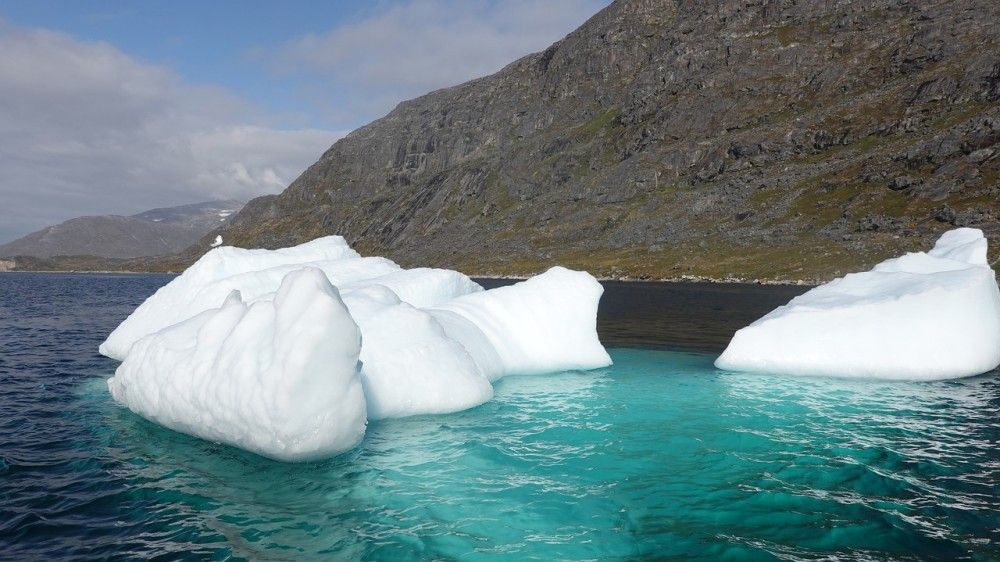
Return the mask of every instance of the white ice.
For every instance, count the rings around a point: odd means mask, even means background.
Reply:
[[[238,290],[248,302],[274,292],[285,274],[305,266],[320,268],[343,294],[376,281],[392,289],[406,302],[419,306],[431,306],[467,292],[482,291],[481,287],[459,272],[433,269],[404,270],[390,260],[378,257],[361,258],[340,236],[328,236],[294,247],[276,250],[248,250],[231,247],[222,247],[211,250],[179,276],[160,289],[143,303],[109,335],[99,348],[100,353],[120,361],[126,357],[132,345],[140,338],[219,305],[231,291]]]
[[[737,332],[723,354],[716,360],[716,367],[729,370],[785,374],[919,380],[949,379],[980,374],[1000,366],[1000,296],[995,275],[987,261],[987,241],[979,229],[961,228],[944,233],[931,251],[912,253],[880,263],[869,271],[851,274],[810,290]]]
[[[612,364],[596,333],[596,312],[603,287],[587,273],[556,267],[542,274],[511,286],[465,294],[431,308],[420,309],[394,299],[394,294],[381,285],[345,293],[345,301],[363,332],[362,373],[371,419],[460,411],[486,402],[494,395],[490,383],[506,375],[524,375],[599,368]]]
[[[179,431],[230,444],[283,460],[318,458],[351,446],[345,434],[360,440],[365,420],[460,411],[483,403],[493,397],[492,381],[509,374],[532,374],[607,366],[611,361],[596,335],[596,312],[603,289],[591,275],[558,267],[524,282],[487,291],[457,271],[427,268],[405,269],[382,257],[359,257],[340,237],[328,237],[298,247],[272,251],[222,248],[213,250],[139,306],[101,345],[102,354],[125,360],[109,383],[113,396],[138,414]],[[326,400],[336,412],[357,412],[355,390],[319,393],[303,408],[297,401],[302,395],[269,404],[267,398],[281,395],[285,381],[308,380],[322,385],[323,361],[330,360],[335,379],[342,380],[349,360],[340,352],[331,357],[326,347],[342,350],[356,335],[340,325],[335,331],[325,324],[345,315],[362,337],[355,361],[363,406],[359,431],[357,415],[343,415],[321,431],[337,438],[328,444],[306,422],[281,426],[281,420],[300,420],[303,415],[319,423],[332,422],[318,413]],[[322,313],[310,309],[306,302],[331,300],[326,291],[315,290],[317,276],[327,284],[340,308]],[[263,316],[284,306],[291,311]],[[291,385],[285,395],[301,390],[300,385]],[[297,280],[307,272],[312,284]]]
[[[320,269],[306,268],[287,274],[273,298],[246,305],[235,291],[220,308],[211,309],[138,340],[108,383],[112,396],[135,413],[171,429],[206,439],[239,447],[277,460],[300,461],[325,457],[350,449],[362,439],[366,426],[366,402],[357,366],[361,347],[360,332],[338,294]]]
[[[513,374],[536,374],[567,370],[592,369],[611,365],[611,359],[598,339],[596,327],[597,308],[604,288],[589,273],[554,267],[544,273],[514,285],[458,297],[429,310],[449,336],[458,341],[468,350],[484,374],[491,380]]]
[[[456,412],[480,405],[493,397],[493,388],[467,351],[456,341],[446,336],[443,329],[430,314],[405,303],[401,302],[382,308],[359,322],[364,337],[361,355],[363,380],[370,418],[375,419]]]

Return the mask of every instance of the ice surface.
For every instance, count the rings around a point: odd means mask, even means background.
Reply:
[[[978,229],[962,228],[944,233],[931,251],[912,253],[880,263],[870,271],[851,274],[815,288],[737,332],[725,351],[715,363],[721,369],[786,374],[924,380],[956,378],[984,373],[1000,365],[1000,294],[994,273],[987,261],[987,240]]]
[[[939,239],[932,250],[927,253],[931,256],[963,262],[973,265],[988,267],[987,257],[988,243],[981,230],[970,228],[959,228],[944,233]]]
[[[467,292],[482,291],[481,287],[459,272],[433,269],[404,270],[390,260],[379,257],[361,258],[340,236],[330,236],[290,248],[275,250],[247,250],[230,247],[217,248],[208,252],[181,275],[160,289],[140,306],[111,333],[99,349],[101,354],[122,361],[134,343],[140,338],[219,305],[232,290],[240,291],[244,300],[249,302],[274,292],[287,273],[306,266],[320,268],[332,283],[346,293],[375,282],[386,286],[398,294],[403,301],[418,306],[431,306]]]
[[[596,335],[597,304],[604,288],[589,274],[556,267],[539,276],[514,285],[485,291],[441,270],[407,270],[372,279],[359,288],[344,287],[345,302],[362,331],[362,375],[371,419],[460,411],[484,403],[494,396],[491,382],[507,374],[532,374],[607,366],[611,361]],[[410,305],[419,302],[439,306],[423,309]],[[400,301],[403,295],[410,297],[410,304]]]
[[[480,405],[493,397],[492,381],[509,374],[532,374],[607,366],[611,361],[595,333],[597,308],[603,289],[591,275],[558,267],[527,281],[488,291],[457,271],[427,268],[405,269],[382,257],[360,257],[336,236],[292,248],[272,251],[223,248],[213,250],[139,306],[102,344],[100,353],[125,360],[108,384],[115,398],[143,417],[180,431],[287,460],[318,458],[350,447],[361,438],[366,420],[453,412]]]
[[[321,270],[308,267],[288,274],[273,297],[247,305],[236,291],[222,305],[140,339],[107,383],[114,399],[145,418],[175,430],[213,441],[225,443],[280,460],[299,461],[329,456],[355,446],[362,439],[366,425],[366,403],[359,374],[360,332],[340,297]]]
[[[376,277],[375,282],[344,292],[344,302],[363,333],[362,374],[370,419],[453,412],[476,406],[490,399],[493,394],[492,386],[463,347],[445,335],[443,330],[430,314],[401,301],[395,292],[376,281],[387,281]],[[426,274],[450,286],[456,285],[452,276],[440,274],[441,270],[428,270]],[[400,285],[394,281],[394,286],[413,289],[411,285]]]
[[[405,303],[399,303],[383,308],[360,323],[364,341],[361,353],[363,382],[371,419],[454,412],[480,405],[493,397],[493,388],[467,351],[456,341],[446,336],[443,329],[430,314]]]
[[[566,370],[591,369],[611,365],[611,360],[598,338],[596,328],[597,307],[604,288],[589,273],[554,267],[544,273],[514,285],[461,296],[429,310],[449,336],[458,341],[467,349],[481,370],[491,381],[510,374],[537,374]]]
[[[374,284],[382,285],[394,292],[400,300],[416,307],[423,308],[437,305],[462,295],[483,291],[482,287],[463,274],[452,270],[425,268],[402,270],[397,266],[396,270],[377,277],[371,277],[350,282],[336,283],[345,293]]]

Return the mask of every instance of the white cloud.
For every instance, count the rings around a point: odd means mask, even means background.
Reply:
[[[309,164],[317,160],[321,154],[339,135],[334,136],[327,131],[309,129],[305,130],[283,131],[254,126],[236,126],[194,133],[189,140],[193,159],[199,172],[194,179],[194,185],[208,193],[223,192],[231,186],[241,186],[247,189],[273,193],[283,189]]]
[[[52,223],[83,214],[132,213],[155,207],[228,197],[245,198],[280,191],[342,134],[323,130],[279,130],[260,120],[261,111],[221,88],[188,84],[169,69],[138,61],[107,44],[80,41],[66,35],[45,30],[20,28],[0,22],[0,243]]]
[[[305,35],[287,44],[268,57],[273,67],[286,76],[294,76],[303,88],[314,93],[315,101],[323,104],[334,119],[352,119],[360,115],[365,120],[381,115],[398,102],[430,91],[494,72],[523,55],[542,50],[574,29],[608,3],[604,0],[410,0],[393,4],[365,19],[335,28],[325,33]]]
[[[283,130],[266,121],[267,113],[222,88],[188,83],[170,69],[137,60],[108,44],[82,41],[61,33],[7,25],[0,19],[0,243],[61,220],[86,214],[133,213],[155,207],[228,197],[246,198],[280,191],[344,133],[317,129]],[[321,34],[300,36],[263,57],[288,82],[309,95],[316,115],[351,128],[383,114],[399,101],[492,72],[523,55],[546,48],[606,5],[608,0],[403,0],[374,3],[368,16]]]

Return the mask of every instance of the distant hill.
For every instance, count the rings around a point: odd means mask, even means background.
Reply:
[[[26,256],[45,258],[56,256],[94,256],[108,258],[129,258],[176,253],[197,241],[204,234],[224,224],[244,205],[242,201],[224,200],[149,210],[132,216],[107,215],[78,217],[43,229],[6,244],[0,246],[0,257]]]

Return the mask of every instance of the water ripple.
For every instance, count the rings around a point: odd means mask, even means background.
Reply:
[[[321,464],[287,465],[164,430],[113,404],[103,382],[116,365],[94,352],[103,335],[167,277],[147,276],[0,274],[0,551],[9,559],[192,558],[292,560],[311,559],[551,559],[958,560],[1000,560],[1000,455],[1000,377],[996,373],[959,381],[911,384],[747,376],[715,371],[711,354],[629,349],[612,349],[615,367],[595,372],[507,378],[497,385],[496,400],[461,414],[373,422],[361,447]],[[729,287],[703,297],[720,302],[699,303],[696,291],[683,293],[684,316],[755,295]],[[634,324],[621,324],[621,339],[651,340],[651,330]],[[714,340],[713,320],[695,318],[690,325],[707,327],[708,335],[689,336],[685,343]]]

